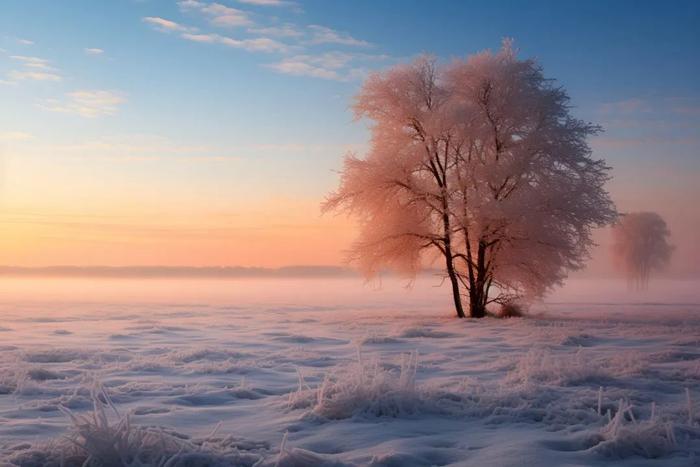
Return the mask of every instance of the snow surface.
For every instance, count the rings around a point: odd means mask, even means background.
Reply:
[[[378,291],[353,279],[194,281],[80,280],[16,281],[5,279],[0,290],[0,465],[86,465],[397,466],[465,465],[484,466],[555,465],[700,466],[700,288],[697,282],[656,282],[645,295],[629,294],[623,284],[579,280],[532,309],[528,318],[469,320],[452,319],[447,293],[425,278],[410,291],[390,280]]]

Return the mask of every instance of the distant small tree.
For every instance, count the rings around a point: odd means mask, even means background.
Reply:
[[[634,212],[622,216],[617,224],[613,228],[613,241],[612,252],[614,263],[618,269],[625,275],[631,285],[639,289],[647,288],[651,272],[662,270],[669,264],[674,247],[668,243],[670,232],[663,218],[655,212]]]
[[[367,117],[373,124],[370,150],[364,158],[351,154],[346,157],[338,190],[328,196],[322,209],[349,213],[359,221],[360,233],[349,256],[369,278],[387,266],[412,277],[424,266],[440,257],[450,286],[457,316],[466,317],[461,298],[468,298],[470,317],[484,317],[488,303],[510,303],[516,299],[536,299],[565,278],[568,270],[581,268],[592,244],[591,228],[613,222],[617,213],[604,187],[609,169],[602,160],[593,159],[586,139],[600,130],[597,126],[572,118],[567,93],[544,76],[534,60],[518,60],[508,40],[499,53],[484,52],[442,67],[428,56],[368,77],[353,107],[358,118]]]

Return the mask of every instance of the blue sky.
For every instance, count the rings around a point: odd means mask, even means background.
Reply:
[[[55,1],[3,0],[0,4],[0,152],[4,162],[3,209],[11,213],[24,209],[84,214],[129,196],[157,207],[165,198],[227,212],[239,211],[244,201],[250,209],[282,199],[290,202],[315,203],[335,184],[342,155],[348,150],[361,150],[369,135],[363,122],[354,122],[349,107],[366,74],[429,52],[445,60],[499,47],[502,37],[512,37],[522,57],[533,57],[571,94],[575,115],[603,125],[607,132],[592,143],[597,155],[609,161],[616,177],[611,188],[623,209],[635,209],[646,203],[668,211],[668,200],[693,198],[700,168],[698,132],[700,125],[700,58],[700,1],[651,2],[637,1],[544,2],[376,1],[188,0]],[[668,213],[673,218],[686,218],[689,207]]]

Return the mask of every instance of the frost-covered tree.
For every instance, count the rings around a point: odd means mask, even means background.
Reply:
[[[663,218],[655,212],[635,212],[626,214],[613,227],[613,241],[612,252],[615,265],[627,278],[630,284],[639,289],[643,289],[647,287],[650,275],[653,271],[660,271],[670,262],[673,246],[668,243],[670,232]]]
[[[353,107],[358,118],[367,117],[372,123],[371,147],[364,158],[351,154],[346,157],[338,190],[327,197],[322,209],[346,212],[359,220],[360,233],[349,256],[369,278],[385,267],[412,276],[439,257],[450,285],[458,317],[466,316],[461,300],[467,297],[469,317],[484,317],[487,305],[539,297],[565,278],[568,270],[581,268],[592,244],[591,229],[614,221],[617,212],[603,186],[608,179],[608,167],[600,160],[593,159],[586,139],[600,129],[570,116],[569,98],[563,89],[545,77],[535,60],[518,60],[508,40],[499,53],[484,52],[442,67],[428,56],[368,77]]]

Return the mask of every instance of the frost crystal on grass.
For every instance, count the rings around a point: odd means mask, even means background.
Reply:
[[[400,415],[414,413],[426,404],[426,400],[421,390],[416,387],[416,375],[418,364],[418,352],[413,352],[403,357],[399,371],[384,369],[376,359],[368,363],[363,361],[359,353],[357,362],[344,370],[326,376],[317,389],[310,389],[300,375],[298,390],[290,395],[290,408],[309,407],[311,413],[329,419],[343,419],[362,414],[377,416],[396,417]]]
[[[91,390],[93,409],[91,413],[79,415],[64,407],[60,408],[70,419],[73,425],[71,433],[67,436],[36,446],[26,446],[8,459],[10,464],[26,467],[42,466],[131,467],[153,466],[162,467],[183,467],[230,466],[251,467],[262,460],[262,456],[257,452],[265,446],[253,444],[253,452],[245,452],[240,449],[247,444],[231,437],[215,438],[218,427],[206,438],[199,440],[190,439],[173,431],[157,427],[142,427],[133,425],[129,414],[120,417],[107,392],[99,383],[95,382]],[[107,412],[109,407],[118,419],[111,422]]]

